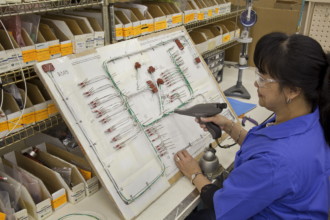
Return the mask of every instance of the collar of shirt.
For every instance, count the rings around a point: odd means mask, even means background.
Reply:
[[[285,122],[281,123],[280,124],[267,127],[265,127],[266,124],[275,121],[275,116],[262,124],[251,129],[250,132],[251,133],[258,135],[262,135],[266,136],[271,139],[276,139],[283,138],[294,135],[303,133],[310,129],[314,124],[319,122],[319,110],[317,107],[312,113],[295,118]]]

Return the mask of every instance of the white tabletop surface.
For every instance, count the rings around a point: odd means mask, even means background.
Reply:
[[[178,181],[158,199],[135,219],[142,220],[173,219],[184,219],[185,216],[189,214],[191,210],[195,208],[199,201],[199,197],[193,185],[184,176]],[[102,219],[113,220],[122,219],[120,216],[118,211],[113,203],[109,198],[102,187],[97,193],[85,199],[76,205],[68,204],[64,207],[54,212],[55,213],[46,220],[51,220],[64,219],[68,220],[75,219],[83,220],[81,216],[73,216],[62,218],[64,216],[73,213],[82,213],[94,215]],[[237,99],[242,101],[251,103],[258,104],[257,90],[254,86],[254,68],[251,67],[243,71],[243,84],[249,92],[251,96],[251,100]],[[237,145],[229,149],[217,149],[217,153],[219,160],[223,167],[228,168],[234,161],[235,154],[239,148]],[[238,70],[233,67],[226,67],[224,70],[223,82],[220,83],[220,86],[223,91],[228,88],[236,84],[238,76]],[[270,116],[271,112],[258,106],[246,114],[260,123]],[[252,128],[253,124],[246,122],[246,129]],[[229,139],[224,142],[233,143]]]

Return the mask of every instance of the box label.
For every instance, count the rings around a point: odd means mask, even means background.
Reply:
[[[15,118],[15,119],[8,120],[8,130],[16,129],[19,128],[23,127],[22,122],[22,117],[19,121],[19,118]]]
[[[33,61],[37,60],[36,59],[36,51],[37,50],[34,49],[30,50],[22,51],[23,62],[26,63]]]
[[[89,180],[87,180],[87,186],[88,184],[87,188],[89,195],[91,195],[98,191],[99,189],[99,182],[97,178],[98,177],[94,177]]]
[[[49,104],[48,107],[48,114],[50,115],[55,114],[59,112],[55,104]]]
[[[55,45],[49,46],[49,51],[50,55],[60,54],[61,53],[61,49],[59,44]]]
[[[219,14],[219,8],[215,8],[215,13],[218,14]]]
[[[69,55],[73,53],[73,47],[72,43],[68,43],[64,44],[61,44],[60,48],[61,54],[61,56],[64,56]]]
[[[5,122],[1,122],[0,125],[0,132],[7,131],[8,129],[8,123],[6,120]]]
[[[128,37],[132,36],[132,32],[133,30],[132,29],[134,28],[130,27],[124,27],[123,30],[123,35],[124,37]]]
[[[86,180],[87,180],[91,179],[92,175],[91,172],[83,169],[78,168],[78,169],[84,178]]]
[[[177,15],[172,17],[172,22],[173,24],[182,23],[182,15]]]
[[[22,121],[24,125],[28,125],[34,123],[35,121],[35,116],[34,112],[30,112],[32,113],[27,113],[22,116]]]
[[[67,198],[65,192],[64,194],[57,198],[52,201],[53,210],[54,209],[55,209],[66,203],[67,203]]]
[[[36,50],[37,57],[37,61],[39,62],[47,60],[51,59],[50,58],[49,48],[48,47],[46,48]]]
[[[154,32],[154,28],[155,28],[153,23],[149,23],[151,24],[148,24],[148,31],[150,32]]]
[[[116,28],[116,37],[118,38],[119,37],[123,37],[123,28]]]
[[[1,212],[0,213],[0,220],[6,220],[6,214]]]
[[[36,209],[37,215],[39,219],[44,219],[52,214],[53,210],[52,212],[52,207],[50,199],[47,199],[37,204],[36,205]]]
[[[149,32],[148,25],[149,24],[145,24],[141,25],[141,32],[142,34],[148,32]]]
[[[230,35],[229,34],[225,34],[224,36],[223,34],[222,42],[225,43],[229,41],[230,39]]]
[[[139,36],[141,33],[141,25],[139,25],[134,27],[133,28],[133,35],[135,36]]]
[[[197,19],[200,20],[204,20],[204,13],[198,13]]]
[[[167,24],[166,20],[162,21],[155,22],[155,31],[157,31],[162,30],[167,28]]]
[[[195,16],[195,14],[193,13],[191,14],[185,15],[184,22],[187,23],[188,23],[194,20]]]
[[[208,10],[208,17],[212,17],[213,13],[213,12],[212,9]]]
[[[46,108],[47,109],[43,109],[35,112],[35,116],[36,122],[44,120],[48,118],[48,109]]]

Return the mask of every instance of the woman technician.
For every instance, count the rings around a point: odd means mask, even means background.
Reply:
[[[231,220],[248,219],[323,219],[327,220],[330,204],[330,66],[330,55],[326,55],[319,44],[311,38],[303,35],[288,35],[281,33],[271,33],[261,38],[257,43],[254,55],[254,62],[257,68],[255,85],[257,89],[259,100],[259,105],[275,112],[275,117],[264,123],[253,128],[248,132],[238,125],[220,115],[202,119],[205,122],[214,122],[232,137],[241,147],[235,158],[235,167],[223,184],[223,188],[218,189],[203,175],[197,161],[185,150],[178,152],[175,156],[175,163],[185,176],[189,178],[201,193],[201,198],[211,209],[196,213],[191,219],[227,219]],[[205,126],[200,126],[206,130]]]

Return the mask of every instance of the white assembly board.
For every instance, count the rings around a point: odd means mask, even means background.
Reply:
[[[61,112],[67,124],[79,142],[87,158],[93,167],[104,187],[116,204],[125,219],[131,219],[137,216],[148,206],[170,187],[173,179],[178,172],[172,157],[179,150],[186,149],[194,156],[199,155],[212,141],[211,135],[200,128],[193,117],[178,115],[173,113],[174,109],[188,107],[198,103],[225,102],[229,104],[201,57],[196,50],[186,30],[181,27],[167,31],[102,47],[87,53],[63,57],[35,64],[39,76],[48,89]],[[221,113],[232,120],[237,120],[230,106]]]

